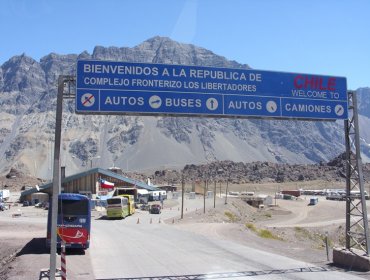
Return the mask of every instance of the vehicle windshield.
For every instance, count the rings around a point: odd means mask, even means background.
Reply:
[[[112,205],[121,204],[121,199],[117,198],[111,198],[113,199],[108,199],[107,202],[108,205]]]
[[[87,215],[88,213],[88,205],[89,201],[87,200],[59,200],[58,207],[58,214],[64,213],[63,214],[68,216],[79,215]]]

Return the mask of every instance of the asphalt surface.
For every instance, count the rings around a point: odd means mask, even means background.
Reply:
[[[254,279],[316,279],[320,278],[327,279],[364,279],[353,275],[335,270],[326,266],[324,267],[296,260],[268,252],[259,250],[227,240],[221,240],[214,236],[209,237],[184,230],[171,224],[178,218],[179,212],[177,206],[164,209],[160,215],[149,214],[148,212],[138,211],[134,216],[121,220],[108,220],[102,217],[94,221],[92,233],[92,245],[89,253],[95,279]],[[187,211],[202,210],[203,200],[187,200],[186,205]],[[208,207],[212,207],[214,203],[207,200]]]
[[[105,218],[104,212],[94,211],[93,216],[91,238],[91,248],[85,251],[68,251],[67,256],[67,279],[186,279],[336,279],[365,279],[328,266],[323,266],[300,261],[269,252],[260,250],[225,239],[213,234],[207,235],[199,234],[187,229],[187,224],[176,225],[180,215],[180,200],[164,202],[166,207],[161,214],[150,214],[146,211],[138,211],[134,215],[121,220],[109,220]],[[32,238],[17,254],[15,261],[11,263],[6,280],[39,279],[47,279],[50,256],[44,248],[46,223],[45,211],[26,212],[22,207],[23,214],[18,218],[12,218],[10,211],[3,214],[0,220],[4,225],[12,221],[24,229],[30,222],[39,229],[36,238]],[[203,211],[203,199],[185,200],[184,214],[193,211]],[[206,224],[199,223],[198,227],[205,227],[201,230],[212,232],[212,228]],[[213,208],[213,199],[206,199],[207,208]],[[57,267],[60,267],[60,256],[57,256]],[[224,203],[222,199],[217,203]]]

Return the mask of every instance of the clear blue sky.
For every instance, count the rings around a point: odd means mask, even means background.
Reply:
[[[91,54],[95,45],[105,46],[132,47],[156,35],[165,36],[180,42],[193,44],[210,50],[229,59],[248,64],[254,69],[331,75],[347,77],[348,88],[370,87],[370,0],[203,0],[34,0],[0,0],[0,22],[1,30],[0,53],[0,65],[12,57],[23,53],[37,60],[52,52],[61,54],[80,53],[85,50]]]

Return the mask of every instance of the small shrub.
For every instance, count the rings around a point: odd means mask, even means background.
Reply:
[[[297,238],[300,237],[302,238],[314,240],[315,239],[312,235],[308,230],[301,227],[296,227],[294,228],[295,232]]]
[[[270,239],[274,239],[283,241],[284,240],[280,237],[275,235],[270,231],[266,229],[262,229],[260,230],[256,228],[254,224],[250,223],[247,223],[245,226],[250,230],[256,233],[259,237],[264,238]]]
[[[227,211],[224,212],[225,216],[227,216],[231,222],[233,222],[237,221],[237,218],[235,214],[231,212]]]
[[[261,229],[258,234],[260,237],[270,239],[282,240],[281,238],[275,235],[270,231],[266,229]]]
[[[257,232],[257,229],[254,224],[251,223],[247,223],[246,226],[248,229],[254,232]]]

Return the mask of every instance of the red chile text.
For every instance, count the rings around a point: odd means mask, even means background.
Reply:
[[[300,89],[308,89],[325,90],[329,90],[334,91],[335,89],[336,83],[336,79],[335,77],[331,77],[326,80],[325,81],[323,77],[316,76],[312,76],[298,75],[294,78],[294,84],[295,88]]]

